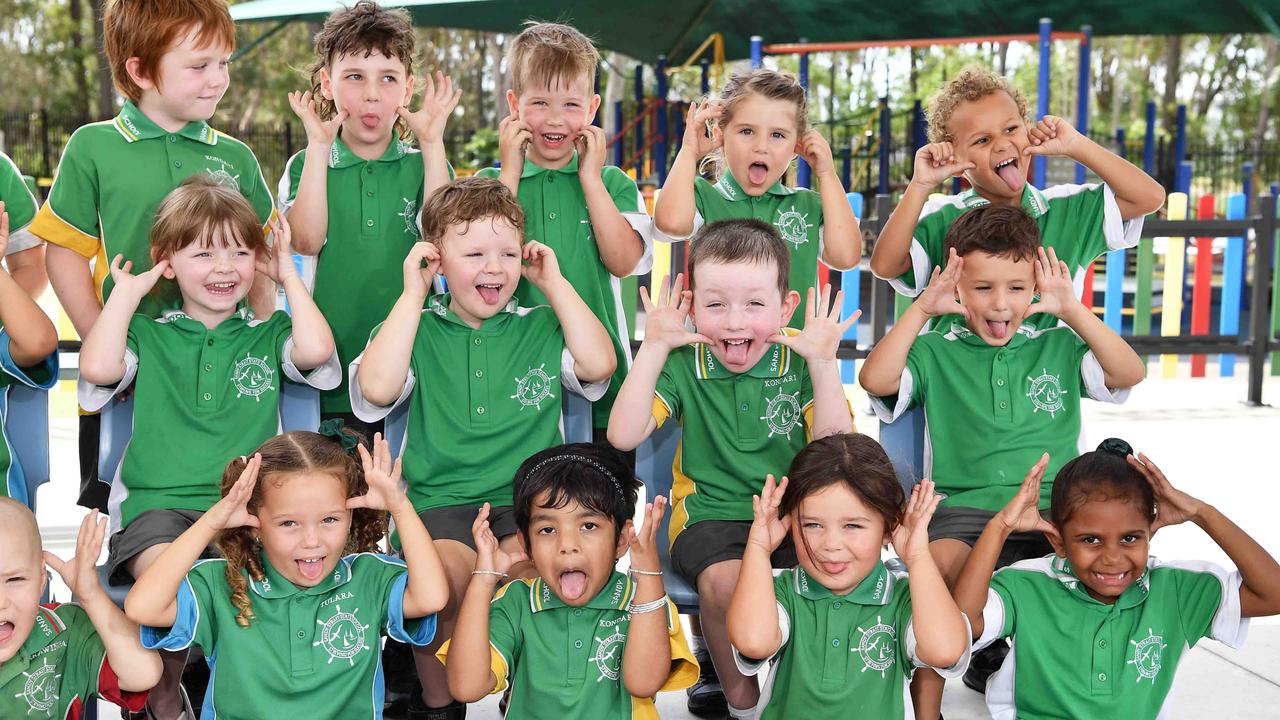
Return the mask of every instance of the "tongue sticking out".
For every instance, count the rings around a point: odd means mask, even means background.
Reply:
[[[560,590],[564,599],[569,600],[574,600],[582,596],[586,590],[587,580],[587,576],[584,572],[578,571],[569,571],[561,574],[559,580]]]
[[[1003,339],[1006,335],[1008,331],[1009,323],[1008,321],[992,321],[988,320],[986,323],[990,334],[996,339]]]
[[[745,364],[749,353],[750,341],[736,343],[723,343],[725,361],[728,364],[740,366]]]
[[[0,623],[0,644],[6,643],[13,635],[15,628],[14,624],[10,622]]]
[[[497,303],[499,298],[500,290],[494,287],[476,286],[476,288],[482,299],[487,304],[493,305]]]
[[[1026,180],[1016,161],[1001,167],[997,170],[997,174],[1002,178],[1013,192],[1021,192]]]
[[[303,578],[312,581],[317,580],[324,572],[323,563],[321,559],[311,561],[307,561],[299,560],[295,561]]]
[[[767,179],[768,173],[768,169],[767,165],[760,163],[753,163],[748,168],[748,179],[752,185],[763,185]]]
[[[379,118],[375,115],[364,115],[360,117],[362,123],[367,129],[372,129],[376,128],[379,122]]]

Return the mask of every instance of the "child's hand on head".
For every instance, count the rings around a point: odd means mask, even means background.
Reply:
[[[1038,155],[1072,157],[1082,136],[1070,122],[1057,116],[1047,115],[1027,131],[1031,142],[1024,150],[1024,154],[1033,156]]]
[[[689,105],[683,139],[682,148],[686,147],[694,150],[696,158],[700,160],[723,146],[723,132],[719,125],[712,122],[722,117],[723,108],[711,102],[701,103],[694,102]]]
[[[960,314],[970,319],[969,311],[957,300],[957,287],[963,268],[963,259],[957,255],[956,250],[952,248],[945,268],[935,267],[929,283],[916,302],[924,313],[931,318],[949,314]]]
[[[252,497],[262,460],[261,454],[255,453],[246,463],[245,467],[237,480],[228,491],[204,516],[215,530],[222,530],[243,527],[259,528],[258,518],[247,509],[247,505]]]
[[[477,556],[475,570],[480,571],[491,571],[505,575],[513,565],[526,559],[526,555],[521,552],[508,553],[500,548],[499,541],[493,533],[488,520],[491,508],[490,503],[485,503],[477,515],[472,527],[473,539],[476,545]]]
[[[661,571],[657,542],[665,541],[656,537],[665,511],[666,498],[660,495],[654,498],[653,502],[646,504],[643,522],[638,532],[633,528],[629,529],[629,545],[630,567],[635,570],[652,573]]]
[[[371,455],[362,444],[357,446],[368,488],[365,495],[347,499],[346,507],[352,510],[363,508],[385,511],[395,514],[410,502],[400,487],[401,469],[401,459],[392,460],[389,445],[380,433],[374,433],[374,451]]]
[[[1049,456],[1046,452],[1029,471],[1014,497],[995,516],[1009,533],[1039,531],[1051,536],[1057,536],[1056,528],[1040,515],[1039,508],[1042,481],[1049,461]]]
[[[795,150],[810,166],[814,174],[818,176],[835,173],[835,166],[832,152],[829,144],[823,135],[816,129],[810,129],[798,139]]]
[[[659,298],[656,304],[651,301],[647,288],[641,286],[640,291],[641,300],[646,314],[645,334],[644,343],[664,348],[669,352],[679,347],[700,342],[711,343],[710,339],[703,335],[688,330],[685,323],[692,300],[692,292],[684,289],[683,274],[678,274],[673,283],[668,279],[664,281],[659,291]]]
[[[806,315],[803,328],[799,334],[793,336],[780,332],[770,336],[767,341],[788,346],[811,364],[835,359],[839,344],[845,333],[860,317],[862,311],[856,311],[848,318],[842,321],[843,291],[837,291],[833,300],[831,296],[831,286],[827,283],[823,288],[820,302],[815,303],[815,288],[808,289]]]
[[[958,160],[952,142],[940,142],[925,145],[916,151],[911,184],[931,190],[944,181],[976,167],[973,162]]]
[[[767,477],[760,495],[753,495],[753,512],[754,516],[747,542],[757,546],[771,554],[783,543],[790,529],[791,517],[779,517],[778,510],[789,481],[785,475],[775,486],[774,476],[770,473]]]
[[[891,539],[893,547],[898,556],[909,569],[916,560],[929,554],[928,526],[942,496],[936,493],[934,483],[928,479],[924,479],[913,488],[905,509],[902,520],[892,532]]]
[[[439,272],[441,264],[441,257],[439,248],[433,243],[425,241],[419,241],[412,246],[403,264],[404,292],[414,297],[425,300],[431,289],[434,276]]]
[[[517,111],[513,111],[499,123],[499,149],[500,161],[504,169],[518,169],[523,168],[526,148],[532,141],[532,131],[529,125],[520,118]]]
[[[98,510],[91,510],[82,520],[77,539],[75,556],[65,562],[46,550],[43,554],[45,563],[57,573],[74,595],[84,602],[91,602],[105,595],[98,580],[97,565],[106,531],[107,516],[99,516]]]
[[[602,175],[608,143],[608,139],[603,129],[591,124],[584,125],[574,142],[579,154],[579,161],[578,173],[580,178],[599,180]]]
[[[557,258],[554,251],[549,247],[537,241],[526,241],[521,250],[523,264],[521,270],[522,276],[541,290],[545,290],[548,284],[562,278]]]
[[[1206,506],[1205,503],[1173,487],[1164,474],[1144,453],[1136,456],[1130,454],[1126,460],[1143,475],[1152,489],[1156,503],[1156,518],[1152,523],[1150,531],[1153,535],[1160,528],[1179,524],[1197,519]]]
[[[282,285],[286,280],[297,276],[297,271],[293,261],[291,241],[291,231],[290,226],[285,216],[281,214],[269,224],[274,241],[266,258],[257,260],[256,267],[257,272]]]
[[[123,254],[117,254],[111,263],[110,272],[114,285],[113,293],[122,293],[138,302],[153,289],[170,265],[168,259],[163,259],[159,261],[148,271],[135,275],[130,272],[133,266],[132,261],[125,261]]]
[[[1038,258],[1035,262],[1035,270],[1036,292],[1040,299],[1027,307],[1027,316],[1037,313],[1047,313],[1059,318],[1068,310],[1080,304],[1069,268],[1065,262],[1058,259],[1053,248],[1049,248],[1046,256],[1046,249],[1042,246],[1038,251]]]
[[[288,102],[294,113],[302,120],[307,137],[309,145],[325,148],[331,147],[337,136],[342,124],[348,117],[348,112],[344,109],[338,110],[333,117],[326,121],[321,119],[317,110],[315,98],[311,92],[288,92]]]
[[[461,89],[454,89],[451,77],[445,76],[441,71],[436,71],[434,79],[430,73],[424,74],[422,84],[424,89],[421,107],[416,111],[411,111],[405,106],[397,107],[397,114],[405,120],[421,145],[443,141],[444,132],[448,119],[456,108],[461,96]]]

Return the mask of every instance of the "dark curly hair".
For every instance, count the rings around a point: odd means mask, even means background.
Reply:
[[[544,491],[548,493],[546,507],[559,509],[573,502],[614,520],[615,542],[620,538],[623,526],[634,514],[641,484],[621,454],[612,448],[592,443],[574,443],[553,447],[536,453],[522,463],[515,476],[513,503],[517,528],[526,542],[535,499]]]
[[[1141,508],[1149,523],[1155,519],[1155,502],[1153,490],[1141,472],[1128,463],[1127,457],[1133,454],[1133,448],[1123,440],[1109,437],[1101,443],[1095,451],[1085,453],[1065,464],[1058,472],[1053,482],[1050,511],[1050,520],[1060,531],[1078,508],[1090,500],[1103,499],[1122,499],[1133,503]]]

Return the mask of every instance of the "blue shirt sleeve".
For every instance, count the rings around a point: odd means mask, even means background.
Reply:
[[[173,626],[169,628],[141,626],[140,631],[141,643],[145,648],[173,651],[188,649],[193,643],[204,645],[197,640],[197,634],[208,635],[203,630],[201,623],[206,613],[198,599],[191,583],[191,577],[189,574],[182,582],[178,590],[176,616]]]
[[[406,570],[397,574],[391,586],[387,606],[386,626],[388,636],[400,642],[418,646],[426,646],[433,640],[436,628],[436,614],[420,618],[405,619],[403,606],[404,594],[407,584],[408,574]]]
[[[0,329],[0,370],[22,384],[36,389],[50,389],[56,384],[58,377],[59,365],[56,351],[34,366],[26,368],[19,367],[12,357],[10,349],[11,339],[7,331]]]

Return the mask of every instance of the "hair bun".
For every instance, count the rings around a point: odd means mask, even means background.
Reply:
[[[1115,454],[1124,457],[1133,454],[1133,449],[1130,444],[1123,440],[1118,438],[1107,438],[1098,445],[1097,452],[1105,452]]]

